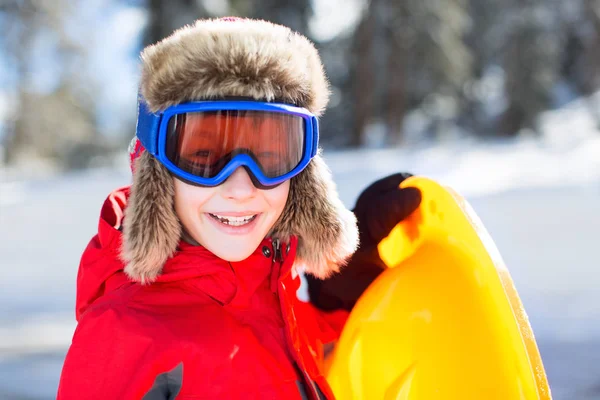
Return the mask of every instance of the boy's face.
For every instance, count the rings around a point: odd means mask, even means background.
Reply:
[[[245,169],[240,167],[221,185],[214,187],[200,187],[187,184],[175,178],[175,210],[186,232],[197,242],[222,259],[233,262],[244,260],[255,250],[271,229],[283,211],[287,200],[290,184],[288,180],[276,187],[268,190],[262,190],[255,187]]]

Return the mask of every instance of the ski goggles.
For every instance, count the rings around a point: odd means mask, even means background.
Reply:
[[[136,135],[146,150],[159,160],[172,174],[189,183],[204,186],[215,186],[221,184],[239,167],[244,167],[257,187],[266,188],[275,186],[300,173],[317,153],[318,143],[318,123],[316,117],[305,109],[285,104],[250,101],[211,101],[191,102],[172,106],[159,113],[151,113],[144,102],[140,99]]]

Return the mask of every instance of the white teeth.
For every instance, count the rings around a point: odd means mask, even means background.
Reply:
[[[257,215],[252,215],[239,217],[227,216],[223,216],[216,214],[210,214],[211,216],[219,221],[224,224],[232,226],[241,226],[246,224],[252,221],[256,216]]]

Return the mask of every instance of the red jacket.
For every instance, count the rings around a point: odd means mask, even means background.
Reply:
[[[293,271],[296,238],[278,248],[267,238],[247,260],[230,263],[219,258],[202,247],[195,247],[182,242],[177,252],[165,265],[162,274],[154,284],[143,285],[130,281],[122,270],[124,266],[118,257],[121,241],[120,225],[129,189],[123,188],[112,193],[103,205],[97,236],[92,239],[82,257],[78,277],[76,314],[78,325],[64,364],[58,391],[58,399],[134,399],[149,398],[206,399],[300,399],[305,397],[334,399],[322,372],[322,344],[335,340],[347,315],[341,313],[325,314],[295,297],[301,280]],[[154,396],[160,392],[166,396]]]

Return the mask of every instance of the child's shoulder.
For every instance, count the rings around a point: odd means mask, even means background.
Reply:
[[[127,349],[139,348],[140,344],[151,345],[154,351],[162,352],[166,351],[181,354],[187,351],[193,359],[194,354],[208,354],[220,360],[229,351],[234,344],[253,342],[242,319],[228,311],[225,307],[209,297],[193,295],[175,285],[143,285],[134,284],[118,290],[98,300],[87,310],[80,320],[78,331],[81,330],[80,336],[87,342],[92,337],[100,341],[108,340],[114,344],[114,348]]]
[[[228,324],[229,315],[219,303],[206,294],[186,290],[184,285],[173,283],[166,284],[158,283],[145,285],[132,282],[108,293],[95,301],[85,312],[81,319],[92,320],[104,320],[112,326],[139,332],[147,331],[152,335],[157,333],[157,327],[162,327],[172,332],[174,326],[192,329],[195,324],[207,325],[205,321],[210,321],[210,330],[214,332]]]

